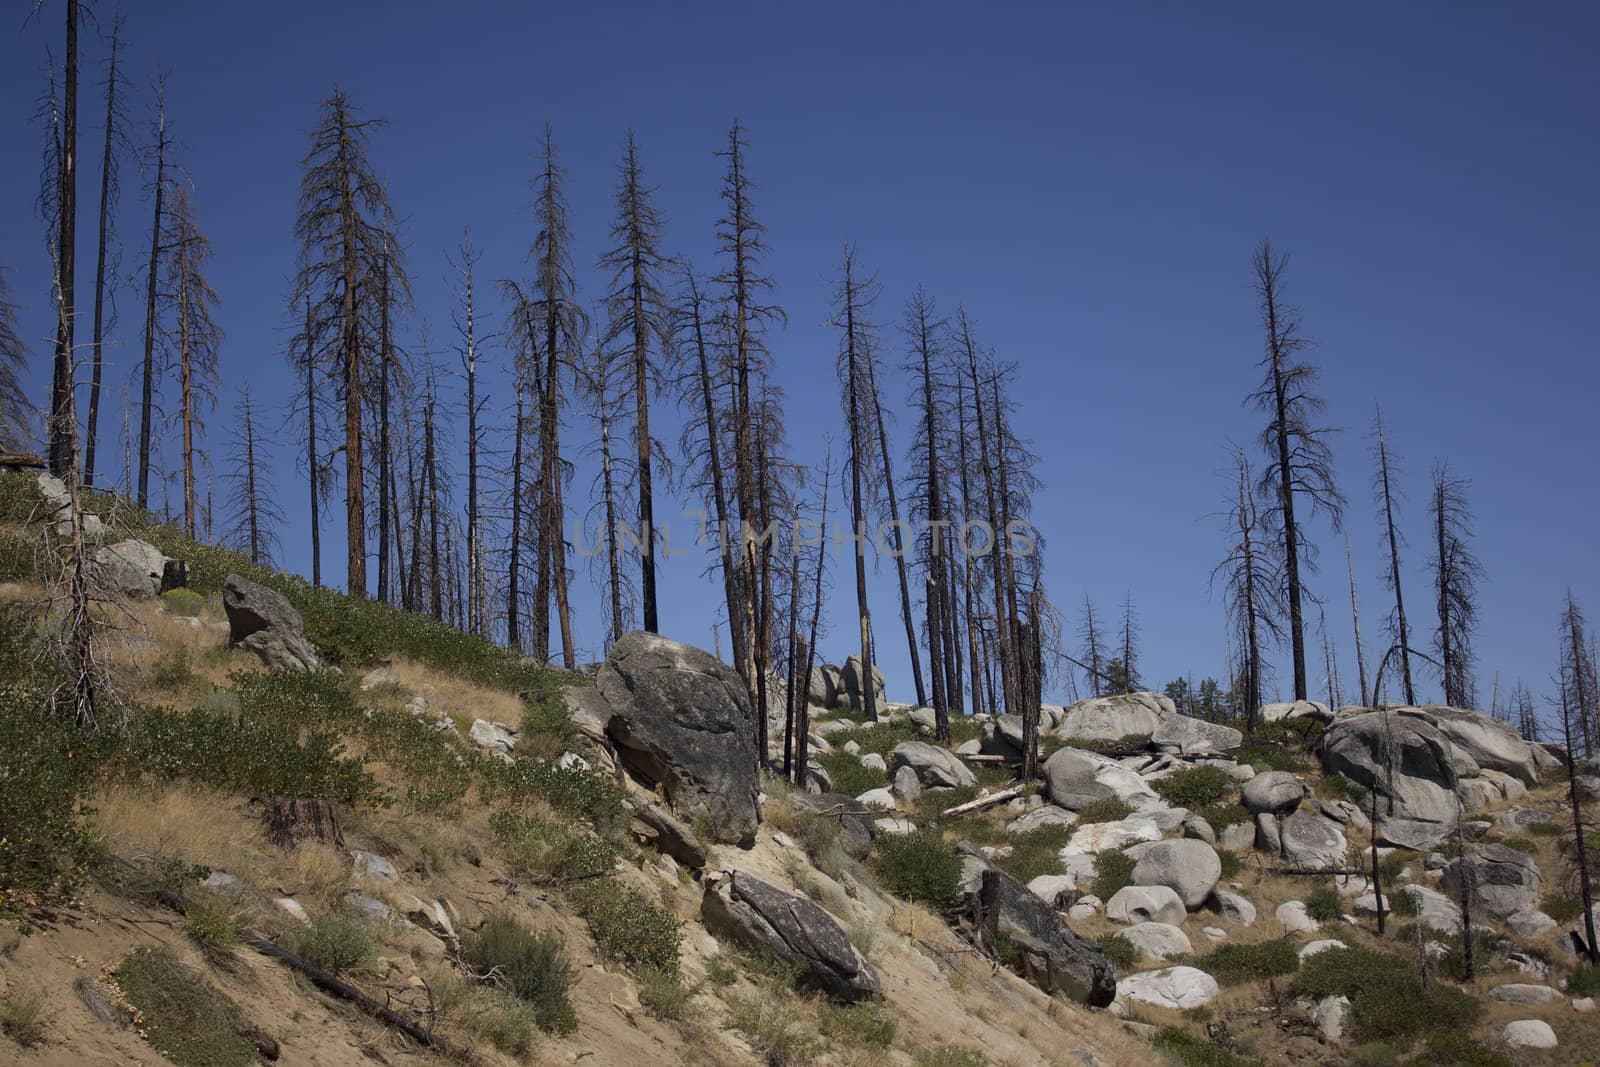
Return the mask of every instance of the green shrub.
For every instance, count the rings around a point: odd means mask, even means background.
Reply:
[[[43,499],[39,491],[37,474],[20,470],[0,472],[0,521],[20,524],[32,520]]]
[[[1266,770],[1277,770],[1295,772],[1302,772],[1310,769],[1308,762],[1298,755],[1282,745],[1270,743],[1252,743],[1240,747],[1234,751],[1233,755],[1240,764],[1249,764],[1258,772]]]
[[[141,1031],[152,1046],[177,1067],[241,1067],[259,1062],[255,1045],[244,1033],[247,1026],[236,1004],[163,951],[141,948],[128,955],[117,968],[117,984],[140,1017]]]
[[[849,859],[841,841],[841,830],[839,822],[833,818],[808,811],[800,811],[795,818],[795,835],[815,868],[836,880],[842,880],[848,867]]]
[[[1567,991],[1570,995],[1578,997],[1588,997],[1600,995],[1600,966],[1592,964],[1579,964],[1568,978]]]
[[[564,943],[557,934],[532,932],[506,914],[489,916],[478,929],[468,932],[462,942],[463,957],[481,972],[498,971],[502,988],[529,1006],[540,1029],[553,1033],[573,1033],[578,1021],[568,998],[576,973],[567,959]]]
[[[920,830],[903,836],[885,835],[875,843],[875,867],[882,885],[894,894],[941,910],[955,903],[960,894],[961,861],[952,847],[936,831]]]
[[[612,871],[617,861],[617,853],[612,845],[580,827],[533,817],[522,817],[506,811],[498,811],[491,816],[490,827],[507,850],[507,868],[515,875],[537,882],[575,881],[600,876]]]
[[[1328,886],[1319,886],[1308,894],[1304,902],[1308,916],[1320,923],[1336,922],[1343,914],[1343,902],[1336,890]]]
[[[219,961],[230,956],[238,941],[238,932],[233,917],[226,912],[203,901],[191,900],[186,903],[184,915],[184,930],[209,958]]]
[[[151,670],[149,678],[151,685],[159,689],[173,691],[182,690],[193,684],[197,679],[193,669],[188,645],[180,645],[160,657]]]
[[[1514,1061],[1502,1053],[1489,1049],[1463,1031],[1448,1031],[1430,1036],[1425,1057],[1420,1056],[1415,1059],[1427,1063],[1454,1065],[1458,1067],[1515,1067]]]
[[[1142,957],[1140,950],[1122,934],[1118,933],[1104,934],[1098,940],[1099,949],[1113,965],[1120,969],[1130,968],[1139,962]]]
[[[1421,1032],[1441,1033],[1456,1030],[1468,1031],[1482,1013],[1482,1006],[1458,988],[1436,981],[1424,991],[1411,960],[1402,956],[1356,947],[1316,954],[1305,961],[1291,987],[1294,994],[1318,999],[1335,994],[1351,998],[1355,1038],[1360,1042],[1406,1040]]]
[[[1539,821],[1527,825],[1523,828],[1531,835],[1545,837],[1559,836],[1563,831],[1563,826],[1559,823],[1552,821]]]
[[[805,1032],[794,1018],[788,1005],[759,998],[734,997],[729,1000],[727,1025],[742,1034],[762,1057],[767,1067],[797,1067],[813,1063],[823,1052],[822,1043],[816,1036]]]
[[[1510,848],[1528,854],[1535,854],[1538,850],[1538,843],[1530,837],[1517,835],[1513,835],[1503,839],[1501,843]]]
[[[23,1048],[31,1048],[44,1042],[48,1029],[47,1000],[42,989],[23,990],[14,986],[0,1000],[0,1030]]]
[[[1382,886],[1392,886],[1401,880],[1401,876],[1405,871],[1412,861],[1413,857],[1404,850],[1397,849],[1379,859],[1379,873]]]
[[[1119,821],[1131,815],[1133,811],[1132,807],[1120,799],[1113,797],[1107,797],[1092,802],[1079,811],[1076,825]]]
[[[373,967],[377,960],[377,941],[369,925],[360,919],[331,912],[315,916],[309,926],[292,929],[286,936],[287,947],[297,955],[326,970],[336,973],[364,971]]]
[[[599,878],[577,885],[569,895],[579,915],[585,919],[600,954],[631,969],[653,968],[675,972],[679,965],[681,924],[671,912],[651,902],[635,890],[623,887],[614,878]]]
[[[1576,898],[1557,894],[1546,894],[1541,898],[1540,909],[1559,923],[1565,923],[1578,919],[1583,913],[1581,901]]]
[[[995,857],[994,865],[1025,884],[1040,875],[1062,874],[1060,852],[1071,837],[1072,827],[1051,823],[1009,838],[1008,843],[1012,850],[1008,855]]]
[[[1152,782],[1152,788],[1173,806],[1198,810],[1217,805],[1236,795],[1238,785],[1227,772],[1217,766],[1199,765],[1182,769]]]
[[[549,759],[554,759],[573,748],[576,743],[579,731],[566,705],[565,699],[558,690],[536,695],[525,702],[517,744],[518,754]]]
[[[189,588],[175,588],[161,595],[162,608],[165,613],[175,616],[194,617],[199,615],[206,602],[206,598]]]
[[[1249,1067],[1250,1062],[1230,1052],[1219,1045],[1176,1027],[1166,1027],[1160,1030],[1152,1042],[1154,1048],[1186,1067]]]
[[[23,582],[41,577],[41,544],[39,540],[22,532],[0,528],[0,581]]]
[[[1401,886],[1388,888],[1383,894],[1384,903],[1394,915],[1405,918],[1416,917],[1418,910],[1415,897]]]
[[[1214,976],[1220,984],[1232,985],[1250,981],[1260,981],[1295,972],[1300,964],[1295,945],[1285,938],[1251,944],[1230,943],[1219,946],[1209,954],[1200,958],[1194,965]]]
[[[693,998],[700,992],[700,986],[686,985],[679,971],[645,967],[635,973],[639,999],[642,1005],[656,1017],[669,1020],[681,1020],[690,1016]]]
[[[1095,877],[1091,885],[1091,891],[1105,902],[1118,891],[1131,883],[1135,860],[1118,850],[1105,850],[1095,856]]]
[[[918,1050],[915,1054],[913,1060],[914,1067],[985,1067],[986,1061],[982,1054],[974,1050],[951,1045],[939,1045]]]
[[[893,1044],[897,1029],[896,1021],[878,1003],[862,1003],[853,1005],[825,1004],[820,1011],[820,1031],[831,1043],[846,1048],[861,1048],[885,1051]]]
[[[1329,773],[1320,780],[1316,788],[1316,794],[1320,797],[1332,800],[1346,800],[1358,805],[1364,804],[1368,799],[1368,790],[1338,773]]]
[[[1203,818],[1218,832],[1230,825],[1253,822],[1254,816],[1236,801],[1205,807],[1195,813]]]
[[[1355,1047],[1350,1051],[1350,1062],[1358,1067],[1392,1067],[1399,1062],[1400,1054],[1394,1047],[1382,1042],[1369,1042]]]
[[[1236,878],[1242,870],[1242,861],[1237,852],[1222,848],[1215,848],[1221,867],[1221,880],[1230,880]]]
[[[509,763],[478,753],[472,759],[472,769],[478,780],[483,801],[516,809],[536,800],[544,802],[563,814],[586,821],[602,836],[611,839],[621,834],[628,826],[628,816],[622,802],[624,792],[616,780],[576,768],[563,768],[550,761],[526,759]]]
[[[863,766],[857,756],[841,751],[836,751],[809,757],[826,771],[834,792],[853,797],[873,789],[885,787],[889,781],[883,773]]]
[[[725,988],[734,984],[738,978],[738,972],[734,967],[718,955],[707,960],[705,967],[707,979],[712,985],[718,988]]]
[[[473,1015],[470,1026],[474,1034],[508,1055],[519,1058],[526,1057],[536,1045],[539,1029],[534,1009],[512,996],[492,989],[480,993],[482,1009]]]

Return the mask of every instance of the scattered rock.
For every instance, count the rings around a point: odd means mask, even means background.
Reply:
[[[868,804],[837,793],[807,794],[791,794],[791,802],[795,808],[818,814],[837,824],[840,830],[840,843],[847,855],[859,860],[867,858],[872,846],[874,811]]]
[[[1004,872],[991,869],[983,874],[981,890],[973,899],[973,921],[990,947],[1003,935],[1010,941],[1012,958],[1006,961],[1024,977],[1047,993],[1060,994],[1094,1008],[1109,1004],[1117,992],[1112,965],[1095,943],[1071,930],[1052,907]]]
[[[518,731],[515,727],[478,718],[471,725],[468,732],[468,740],[477,747],[491,753],[496,753],[509,757],[517,743]]]
[[[703,869],[708,861],[707,849],[695,831],[659,804],[641,798],[631,802],[635,817],[647,832],[650,840],[660,852],[686,865],[693,870]]]
[[[1160,750],[1192,755],[1225,752],[1239,747],[1243,742],[1243,734],[1235,728],[1180,714],[1163,715],[1151,735],[1151,745]]]
[[[1319,939],[1308,942],[1297,951],[1298,958],[1303,961],[1328,950],[1343,949],[1347,947],[1344,942],[1334,939]]]
[[[1193,948],[1189,939],[1179,927],[1165,922],[1143,922],[1133,924],[1119,933],[1138,948],[1145,957],[1162,960],[1192,952]]]
[[[1348,800],[1320,801],[1318,807],[1324,816],[1359,832],[1364,832],[1370,829],[1370,820],[1360,807]]]
[[[652,634],[635,631],[615,643],[599,672],[596,686],[613,712],[606,729],[624,768],[648,787],[661,786],[672,812],[695,823],[704,817],[712,842],[751,846],[759,820],[757,763],[749,698],[740,677],[730,668],[702,650]]]
[[[238,877],[226,871],[220,870],[213,870],[199,883],[202,888],[222,896],[232,899],[236,899],[244,893],[244,885]]]
[[[136,539],[129,539],[96,550],[91,558],[90,573],[96,584],[101,588],[133,600],[151,599],[159,594],[167,557],[150,543]]]
[[[1046,874],[1037,876],[1027,883],[1027,888],[1042,900],[1059,910],[1077,894],[1077,882],[1075,876],[1068,874]]]
[[[1202,841],[1210,845],[1215,845],[1217,841],[1216,833],[1208,821],[1197,815],[1192,815],[1185,819],[1182,825],[1182,831],[1184,837]]]
[[[1276,815],[1263,811],[1255,816],[1254,848],[1258,851],[1276,855],[1281,853],[1281,839]]]
[[[852,944],[838,923],[825,910],[804,897],[788,894],[750,875],[731,871],[723,877],[709,880],[702,899],[701,916],[708,930],[753,948],[773,953],[786,962],[802,968],[801,981],[837,1000],[854,1001],[881,998],[881,985],[876,971]]]
[[[1304,785],[1294,774],[1284,771],[1268,771],[1256,775],[1244,784],[1241,790],[1241,804],[1252,813],[1288,814],[1298,808],[1304,796]]]
[[[858,802],[868,807],[891,812],[896,810],[897,804],[895,796],[888,788],[881,787],[864,792],[855,798]]]
[[[1123,766],[1116,761],[1092,752],[1068,747],[1058,750],[1045,761],[1043,771],[1050,800],[1060,806],[1077,811],[1098,800],[1114,797],[1137,807],[1141,803],[1159,804],[1160,799],[1145,779],[1136,771]]]
[[[1309,719],[1326,724],[1334,721],[1336,715],[1327,705],[1317,702],[1300,700],[1291,702],[1270,703],[1262,706],[1259,712],[1261,720],[1268,723],[1291,719]]]
[[[398,873],[393,864],[383,856],[368,851],[356,850],[351,853],[353,868],[356,876],[369,882],[380,884],[391,883],[397,879]]]
[[[1576,998],[1571,1001],[1572,1008],[1576,1011],[1584,1013],[1589,1013],[1595,1011],[1596,1003],[1594,997],[1587,997],[1583,998]]]
[[[1127,925],[1145,922],[1161,922],[1177,925],[1182,923],[1187,916],[1187,910],[1178,894],[1168,886],[1137,886],[1131,885],[1118,890],[1106,904],[1106,917],[1112,921]]]
[[[1282,854],[1290,866],[1302,869],[1340,868],[1344,865],[1348,849],[1348,843],[1338,823],[1312,811],[1300,810],[1282,820],[1279,831]]]
[[[1493,987],[1488,994],[1490,998],[1504,1002],[1527,1005],[1542,1005],[1557,999],[1559,993],[1547,985],[1524,983],[1507,983]]]
[[[385,922],[390,919],[392,912],[388,905],[381,901],[358,891],[353,890],[345,894],[344,900],[360,917],[372,922]]]
[[[1501,843],[1467,849],[1465,855],[1451,861],[1444,870],[1442,888],[1453,897],[1459,897],[1464,882],[1471,886],[1472,905],[1497,916],[1506,916],[1529,909],[1540,899],[1543,877],[1533,857]]]
[[[1077,819],[1076,814],[1054,805],[1044,805],[1016,818],[1006,825],[1006,831],[1011,834],[1024,834],[1046,826],[1071,826]]]
[[[1079,897],[1077,901],[1068,909],[1067,914],[1070,919],[1081,921],[1093,918],[1103,909],[1104,905],[1100,898],[1092,894],[1086,894]]]
[[[305,637],[302,618],[285,597],[275,591],[237,575],[230,575],[224,583],[223,603],[229,626],[229,645],[250,652],[270,670],[316,671],[321,665],[320,655]]]
[[[1322,1039],[1330,1043],[1338,1043],[1342,1040],[1350,1018],[1351,1002],[1346,996],[1336,995],[1323,998],[1318,1002],[1313,1014],[1313,1021]]]
[[[1214,849],[1203,841],[1191,839],[1179,839],[1159,842],[1149,847],[1138,860],[1132,874],[1133,884],[1141,886],[1167,886],[1175,891],[1187,909],[1196,909],[1202,905],[1215,887],[1221,875],[1221,862]]]
[[[1081,853],[1096,853],[1110,849],[1119,849],[1136,842],[1160,840],[1162,835],[1160,828],[1152,819],[1137,816],[1117,821],[1079,825],[1068,842],[1067,849]]]
[[[1186,1010],[1203,1006],[1213,1000],[1218,994],[1218,985],[1214,978],[1197,968],[1186,966],[1177,966],[1154,971],[1131,974],[1116,984],[1116,998],[1137,1001],[1155,1006],[1177,1010]]]
[[[898,744],[890,754],[889,763],[892,768],[909,767],[915,772],[921,787],[962,787],[976,784],[976,779],[970,768],[949,750],[925,742],[909,741]]]
[[[1453,820],[1449,823],[1431,822],[1380,815],[1377,832],[1379,841],[1416,852],[1429,852],[1453,832]]]
[[[310,925],[312,921],[302,905],[291,897],[279,897],[274,900],[274,905],[293,919],[303,925]]]
[[[1321,924],[1311,918],[1303,902],[1295,900],[1282,903],[1275,910],[1275,919],[1290,933],[1308,933],[1320,930]]]
[[[1235,851],[1253,848],[1256,835],[1256,828],[1254,822],[1240,822],[1223,826],[1217,836],[1217,842],[1221,847]]]
[[[1165,714],[1175,714],[1176,708],[1170,699],[1151,693],[1143,692],[1092,698],[1080,701],[1066,708],[1058,732],[1059,736],[1078,739],[1113,741],[1132,735],[1152,735]]]
[[[889,789],[898,801],[909,806],[915,804],[922,794],[922,784],[915,769],[907,765],[901,765],[894,772]]]
[[[880,753],[867,753],[859,755],[858,761],[862,767],[871,770],[887,775],[888,771],[888,764]]]
[[[1220,888],[1213,890],[1208,902],[1212,910],[1226,921],[1239,925],[1246,926],[1252,925],[1256,919],[1257,911],[1252,902],[1240,895]]]
[[[1555,928],[1558,924],[1554,919],[1542,911],[1532,910],[1520,910],[1506,917],[1506,925],[1519,937],[1530,938],[1537,937]]]
[[[135,1020],[134,1012],[122,1002],[122,998],[113,998],[101,984],[87,975],[78,975],[73,982],[73,989],[89,1012],[102,1022],[124,1029],[132,1025]]]
[[[1514,1021],[1506,1025],[1502,1032],[1502,1038],[1509,1046],[1544,1049],[1557,1047],[1557,1038],[1549,1024],[1541,1020],[1531,1019]]]

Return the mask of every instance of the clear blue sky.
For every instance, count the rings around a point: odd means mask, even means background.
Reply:
[[[750,127],[750,162],[788,328],[773,338],[794,453],[809,461],[839,422],[827,296],[844,240],[884,283],[878,320],[890,324],[921,281],[948,310],[965,301],[986,340],[1021,367],[1019,428],[1042,456],[1036,520],[1049,536],[1047,584],[1072,617],[1085,591],[1110,615],[1128,590],[1140,610],[1149,679],[1223,673],[1221,607],[1206,582],[1224,539],[1217,520],[1230,441],[1252,443],[1260,419],[1242,406],[1261,349],[1247,259],[1262,236],[1294,256],[1287,284],[1321,363],[1357,568],[1370,646],[1377,646],[1381,564],[1363,435],[1379,395],[1405,466],[1413,617],[1432,621],[1423,572],[1427,470],[1441,457],[1471,481],[1485,581],[1477,646],[1485,700],[1495,672],[1548,692],[1560,598],[1570,583],[1597,617],[1597,291],[1600,69],[1593,60],[1600,10],[1589,4],[1223,5],[813,4],[781,11],[759,5],[276,4],[268,8],[172,0],[131,12],[126,59],[143,121],[157,65],[170,69],[169,112],[215,253],[212,280],[223,299],[223,424],[240,380],[274,403],[290,389],[282,352],[298,166],[319,103],[336,81],[389,126],[371,145],[402,219],[419,309],[441,344],[449,332],[448,253],[469,224],[483,251],[483,277],[525,276],[537,131],[551,121],[564,157],[583,293],[603,292],[591,263],[607,242],[618,144],[631,126],[669,221],[668,246],[708,269],[721,163],[712,156],[735,115]],[[44,21],[25,23],[22,4],[0,28],[0,266],[10,267],[37,350],[35,393],[42,398],[48,363],[48,262],[35,202],[42,133],[34,119],[47,45],[60,53],[59,0],[47,0]],[[671,561],[664,576],[664,630],[704,644],[718,593],[695,558]],[[1328,618],[1355,688],[1341,542],[1320,524]],[[875,578],[877,630],[893,697],[910,696],[889,569]],[[308,568],[303,499],[286,433],[278,441],[279,494],[292,519],[287,563]],[[133,363],[141,317],[137,292],[125,287],[111,378],[117,384]],[[85,87],[80,198],[91,205],[99,168],[95,91]],[[131,166],[120,219],[131,273],[147,209]],[[847,653],[847,578],[834,591],[829,659]],[[588,581],[580,578],[580,641],[595,648],[601,631]],[[342,519],[324,530],[329,573],[341,577]],[[79,287],[92,283],[93,226],[86,207]],[[85,34],[86,84],[98,80],[101,45]]]

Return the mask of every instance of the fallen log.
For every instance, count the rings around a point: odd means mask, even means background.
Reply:
[[[957,816],[984,809],[1016,798],[1021,795],[1021,786],[1006,789],[945,810],[940,813],[944,817]]]

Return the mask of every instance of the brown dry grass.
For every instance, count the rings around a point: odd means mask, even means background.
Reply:
[[[276,859],[277,852],[267,840],[261,822],[238,797],[204,787],[182,786],[156,790],[138,785],[116,784],[102,787],[96,796],[94,821],[107,848],[117,855],[132,857],[180,857],[194,863],[223,868],[247,880],[259,877]]]
[[[522,719],[522,704],[515,694],[506,691],[482,687],[436,671],[407,659],[396,657],[390,663],[390,669],[400,684],[414,693],[422,695],[429,701],[430,711],[441,711],[449,715],[465,733],[474,719],[484,719],[519,727]]]

